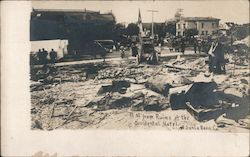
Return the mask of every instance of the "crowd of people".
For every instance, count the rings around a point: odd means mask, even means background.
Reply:
[[[202,52],[208,55],[209,57],[208,61],[209,69],[210,72],[221,73],[225,73],[225,61],[224,54],[226,50],[225,51],[225,47],[222,41],[223,41],[223,37],[222,36],[212,37],[210,36],[206,38],[196,38],[194,37],[188,38],[184,36],[182,37],[177,37],[171,38],[169,47],[170,47],[171,52],[173,50],[177,52],[182,52],[184,55],[186,47],[193,49],[194,53],[202,53]]]
[[[193,49],[194,53],[204,53],[208,55],[209,57],[208,66],[209,64],[209,71],[212,72],[224,73],[225,71],[225,67],[224,50],[223,45],[219,37],[215,38],[210,38],[204,39],[192,37],[190,38],[177,36],[170,39],[170,45],[168,45],[169,49],[177,52],[181,52],[184,54],[186,49],[189,48]],[[43,48],[37,51],[31,60],[35,61],[37,65],[38,64],[45,65],[49,63],[54,64],[56,63],[58,58],[57,56],[57,52],[53,49],[49,52]],[[131,50],[132,54],[132,56],[136,57],[138,55],[139,51],[138,46],[138,42],[131,42],[130,45],[127,45],[127,48]],[[97,42],[98,52],[101,56],[102,57],[104,62],[105,62],[106,55],[108,50],[103,46],[101,44]],[[125,57],[126,46],[120,45],[118,44],[116,48],[121,52],[121,58]],[[160,42],[160,46],[163,46],[163,42],[162,45]],[[94,50],[97,51],[97,49]]]
[[[197,53],[197,52],[199,53],[203,52],[207,53],[209,48],[211,45],[211,40],[207,39],[198,39],[194,37],[192,38],[187,39],[186,37],[174,37],[174,38],[170,40],[170,50],[173,50],[177,52],[182,52],[184,54],[185,51],[187,47],[193,47],[194,52]]]
[[[50,49],[52,50],[48,53],[48,51],[43,48],[41,49],[39,49],[31,58],[31,62],[34,63],[34,62],[38,64],[45,65],[49,63],[54,64],[56,63],[57,59],[57,53],[54,49]]]

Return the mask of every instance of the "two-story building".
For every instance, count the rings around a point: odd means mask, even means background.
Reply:
[[[180,18],[176,23],[176,36],[181,36],[185,35],[185,31],[189,29],[194,29],[198,31],[198,35],[211,35],[216,32],[219,28],[219,23],[220,19],[215,18],[211,17],[180,17]]]

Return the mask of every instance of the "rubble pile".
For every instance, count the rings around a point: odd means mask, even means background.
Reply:
[[[201,123],[212,120],[221,129],[228,128],[232,126],[236,126],[242,128],[249,128],[249,99],[250,91],[248,87],[249,83],[249,71],[244,68],[233,73],[233,65],[229,64],[227,68],[229,72],[225,75],[216,75],[208,74],[202,72],[206,71],[205,57],[182,57],[184,58],[177,57],[177,59],[172,59],[167,62],[163,61],[160,65],[147,65],[145,64],[137,65],[133,62],[125,64],[97,64],[66,66],[57,67],[44,73],[44,69],[32,70],[31,98],[32,108],[31,107],[32,123],[32,129],[43,129],[48,130],[62,128],[93,128],[99,126],[98,124],[102,122],[108,124],[112,114],[123,112],[157,112],[177,110],[182,110],[186,111],[194,117],[197,121]],[[127,119],[130,117],[122,117],[122,119]]]
[[[109,93],[103,96],[99,97],[97,97],[87,105],[86,106],[86,107],[90,107],[93,109],[97,111],[102,111],[112,109],[130,108],[133,111],[160,111],[169,107],[167,99],[162,98],[158,96],[152,95],[148,96],[142,93],[143,92],[138,92],[129,97],[125,96],[119,93]]]
[[[108,69],[104,69],[99,71],[98,74],[97,79],[105,79],[122,78],[132,78],[143,75],[143,71],[139,69],[124,68],[115,68],[111,67]]]
[[[177,57],[177,59],[173,59],[169,61],[166,65],[170,67],[172,66],[174,69],[174,67],[178,68],[182,70],[191,70],[200,72],[204,72],[205,71],[204,69],[206,65],[205,63],[206,59],[206,58],[203,57],[199,58],[191,58],[193,57],[186,58],[182,57],[182,58]]]

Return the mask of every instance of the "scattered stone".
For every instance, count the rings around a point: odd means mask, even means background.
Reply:
[[[173,87],[171,84],[171,80],[168,80],[167,76],[166,76],[158,75],[160,76],[155,76],[150,78],[145,84],[145,87],[152,90],[165,96],[168,96],[169,90],[169,89]]]
[[[137,92],[130,98],[135,99],[144,99],[145,95],[141,92]]]
[[[144,110],[147,111],[161,111],[163,109],[163,105],[161,104],[160,103],[158,98],[154,96],[149,97],[147,100],[146,98],[146,103],[144,107]]]
[[[196,120],[201,121],[207,121],[209,120],[218,118],[221,114],[225,113],[225,109],[224,108],[220,108],[204,109],[197,109],[192,106],[189,102],[186,103],[187,109],[187,110]]]
[[[243,94],[234,88],[228,88],[224,90],[224,91],[225,94],[229,94],[234,95],[239,97],[243,97]]]
[[[140,100],[134,100],[132,101],[131,110],[136,111],[143,111],[144,109],[144,100],[142,99],[138,99]]]
[[[248,81],[245,79],[240,79],[241,83],[248,85]]]
[[[99,90],[98,89],[97,95],[105,94],[106,93],[114,91],[113,90],[113,86],[111,85],[102,85]]]

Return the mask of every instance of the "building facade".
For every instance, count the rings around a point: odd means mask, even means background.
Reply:
[[[181,17],[176,23],[176,36],[184,36],[187,30],[193,29],[198,31],[198,35],[202,36],[211,35],[216,32],[219,28],[219,23],[220,19],[209,17]]]
[[[101,14],[100,12],[90,11],[85,9],[81,10],[54,10],[56,9],[45,10],[33,9],[31,14],[30,25],[30,41],[49,40],[68,40],[69,44],[68,45],[68,49],[69,53],[76,51],[82,53],[86,53],[83,51],[89,52],[89,47],[91,43],[95,40],[105,40],[109,39],[109,40],[113,39],[113,30],[116,22],[115,17],[111,12],[109,13]]]

